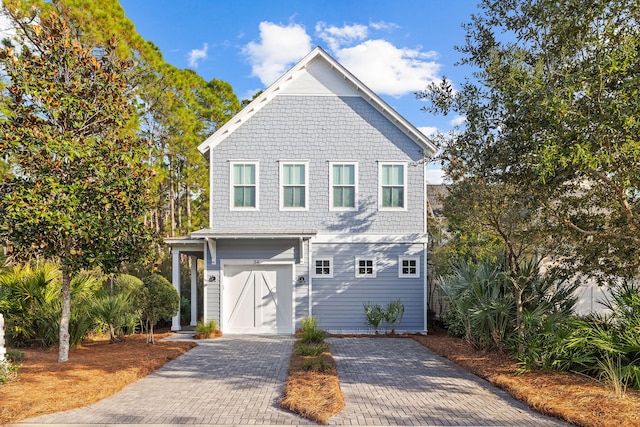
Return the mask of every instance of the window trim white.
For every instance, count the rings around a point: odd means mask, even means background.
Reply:
[[[259,161],[251,160],[233,160],[229,162],[229,205],[231,211],[259,211],[259,195],[260,191],[259,166]],[[246,207],[242,206],[238,207],[234,206],[234,189],[235,185],[234,180],[234,165],[248,165],[255,165],[255,207]]]
[[[334,278],[334,264],[333,257],[329,256],[318,256],[313,259],[313,263],[310,267],[311,271],[311,277],[316,278],[322,279],[329,278]],[[315,263],[319,261],[329,261],[329,273],[327,274],[317,273],[316,270],[317,267]]]
[[[328,199],[329,207],[329,211],[358,211],[359,178],[358,162],[354,161],[329,161],[329,201]],[[334,185],[333,180],[333,167],[341,165],[350,165],[354,166],[354,207],[335,207],[333,204],[334,199],[333,194]]]
[[[398,256],[398,278],[420,278],[420,256]],[[402,270],[403,266],[402,264],[404,260],[411,261],[415,262],[416,273],[412,274],[411,273],[403,274]]]
[[[310,202],[309,197],[309,160],[279,160],[279,209],[282,211],[308,211]],[[305,165],[305,207],[284,207],[284,194],[283,171],[283,167],[286,165]]]
[[[402,161],[378,161],[378,210],[383,211],[407,211],[408,209],[407,203],[408,199],[408,162]],[[382,173],[383,167],[390,165],[403,165],[403,207],[383,207],[383,196]]]
[[[377,278],[377,263],[375,257],[355,257],[354,268],[355,278]],[[372,261],[372,274],[359,274],[359,265],[360,261]]]

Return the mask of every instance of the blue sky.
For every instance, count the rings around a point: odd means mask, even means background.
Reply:
[[[461,55],[453,47],[464,43],[463,25],[477,9],[475,0],[218,0],[120,0],[127,17],[133,21],[139,34],[159,47],[166,61],[179,68],[191,68],[207,80],[215,78],[229,82],[239,98],[244,99],[265,88],[316,46],[321,46],[414,125],[427,134],[437,129],[446,133],[465,118],[434,116],[420,110],[425,103],[415,98],[415,92],[425,88],[428,83],[445,75],[456,85],[472,72],[468,67],[453,67]],[[440,183],[440,173],[436,167],[429,167],[428,178],[430,183]]]

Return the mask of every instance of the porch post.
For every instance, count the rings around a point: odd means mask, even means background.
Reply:
[[[190,256],[191,264],[191,272],[190,276],[191,280],[191,317],[190,326],[196,326],[197,324],[197,263],[198,259],[197,256]]]
[[[177,249],[172,249],[172,283],[174,287],[180,296],[180,251]],[[179,309],[177,315],[172,318],[172,324],[171,331],[178,331],[181,329],[180,322],[180,313]]]

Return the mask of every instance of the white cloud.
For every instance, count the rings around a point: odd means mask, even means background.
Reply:
[[[265,86],[269,85],[282,75],[290,66],[311,51],[311,39],[303,26],[292,23],[286,26],[268,22],[261,22],[259,26],[260,32],[260,41],[247,43],[242,52],[247,56],[252,67],[252,75],[258,77]]]
[[[355,41],[364,40],[368,34],[368,27],[362,24],[346,25],[342,27],[330,26],[323,22],[318,22],[315,28],[317,36],[325,42],[332,51],[336,51],[342,46],[346,44],[351,44]]]
[[[188,57],[188,63],[190,67],[197,68],[199,61],[207,58],[208,44],[204,43],[202,49],[194,49],[189,52]]]
[[[451,126],[459,126],[465,123],[466,122],[466,118],[467,117],[458,115],[459,116],[454,117],[450,122]]]
[[[399,48],[384,40],[367,40],[359,45],[334,52],[338,61],[376,93],[389,95],[397,97],[423,89],[431,82],[439,79],[439,72],[441,65],[432,61],[427,61],[437,55],[434,51],[424,52],[419,50],[404,48]]]
[[[385,30],[390,32],[392,31],[400,28],[401,27],[394,23],[390,23],[383,21],[379,21],[377,22],[370,22],[369,24],[373,29],[378,30]]]
[[[426,126],[422,127],[418,127],[417,129],[426,136],[430,136],[434,135],[439,132],[439,129],[437,127],[431,126]]]

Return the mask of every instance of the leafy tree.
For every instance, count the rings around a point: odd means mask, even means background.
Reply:
[[[136,119],[130,84],[134,61],[121,58],[116,52],[118,44],[114,38],[104,45],[87,44],[81,41],[75,28],[69,26],[66,18],[67,10],[55,4],[50,13],[37,17],[27,15],[5,2],[3,11],[17,29],[17,36],[13,42],[7,40],[0,54],[0,60],[8,85],[3,94],[6,98],[7,112],[0,122],[0,148],[12,166],[14,175],[4,180],[0,189],[0,237],[10,242],[10,254],[19,260],[37,256],[59,260],[62,272],[62,308],[61,312],[59,362],[68,360],[71,303],[70,284],[72,275],[84,268],[99,267],[111,273],[123,262],[151,261],[154,238],[144,225],[143,215],[149,211],[150,199],[147,185],[151,177],[151,170],[145,163],[148,145],[135,135]]]
[[[512,185],[519,193],[533,195],[540,209],[538,217],[551,237],[562,236],[569,238],[566,245],[557,244],[557,255],[573,268],[613,284],[615,277],[630,278],[636,275],[640,266],[640,144],[640,105],[637,101],[640,87],[640,10],[636,0],[507,0],[498,2],[486,0],[480,3],[480,11],[467,26],[466,44],[458,49],[466,56],[461,63],[475,67],[474,81],[468,80],[456,91],[446,79],[420,95],[431,100],[430,111],[447,113],[453,111],[466,117],[466,126],[444,143],[443,157],[448,174],[457,183],[470,177]]]
[[[154,333],[154,327],[160,321],[170,319],[178,313],[179,307],[179,296],[175,288],[163,276],[157,275],[152,275],[143,279],[143,288],[136,294],[134,304],[140,311],[147,335],[147,343],[155,344]]]

